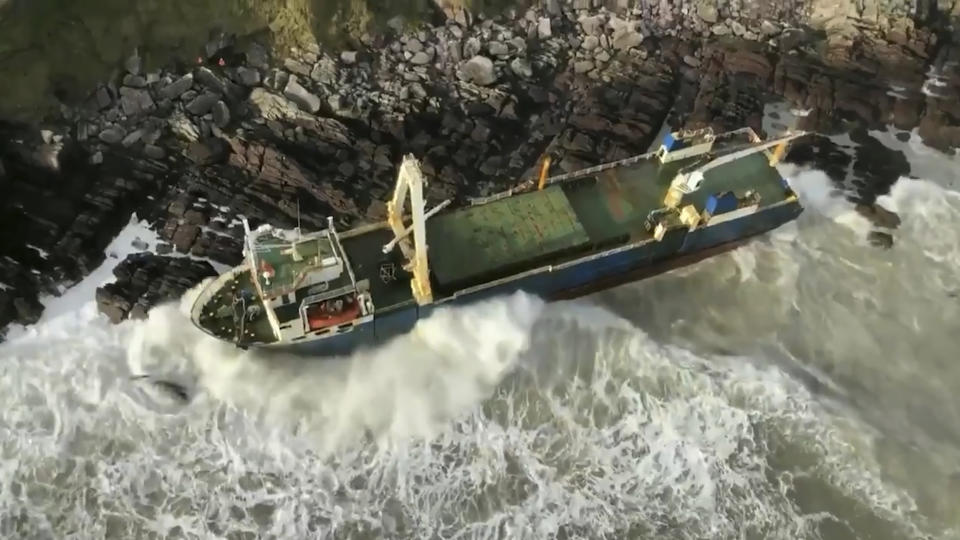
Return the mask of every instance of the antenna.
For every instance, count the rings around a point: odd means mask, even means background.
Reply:
[[[299,197],[297,197],[297,229],[298,239],[302,239],[301,226],[300,208],[300,204]]]

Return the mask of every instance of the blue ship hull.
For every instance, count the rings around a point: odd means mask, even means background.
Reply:
[[[412,301],[393,310],[376,313],[373,321],[356,327],[349,332],[314,341],[270,347],[303,355],[320,356],[346,355],[364,346],[375,346],[412,330],[418,320],[427,317],[436,309],[449,306],[459,306],[521,291],[539,296],[548,301],[578,297],[621,284],[642,279],[697,262],[741,245],[751,238],[761,235],[797,218],[804,209],[795,199],[763,208],[752,214],[690,231],[683,229],[668,231],[663,239],[603,252],[558,266],[542,268],[500,280],[469,290],[459,292],[448,298],[441,298],[434,304],[420,307]]]

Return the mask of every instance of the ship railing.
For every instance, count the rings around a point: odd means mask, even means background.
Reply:
[[[596,175],[607,170],[631,165],[654,158],[658,155],[659,150],[632,156],[623,159],[605,163],[550,177],[544,181],[544,186],[556,183],[569,181]],[[522,183],[503,191],[488,196],[468,199],[470,206],[485,204],[523,192],[535,187],[536,183],[534,179],[528,179]],[[751,127],[745,127],[715,135],[715,141],[734,137],[741,134],[746,134],[751,142],[740,146],[722,149],[724,153],[731,152],[751,147],[762,141]],[[713,133],[711,128],[704,128],[690,133]]]

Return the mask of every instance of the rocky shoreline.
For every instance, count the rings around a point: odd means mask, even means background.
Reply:
[[[871,19],[846,17],[825,31],[779,23],[796,3],[781,2],[762,8],[709,8],[713,3],[681,3],[668,10],[655,3],[596,7],[588,0],[549,0],[529,9],[511,9],[496,18],[485,18],[441,2],[447,22],[410,28],[397,23],[363,37],[352,50],[327,50],[314,43],[278,56],[259,43],[221,33],[192,62],[146,73],[136,52],[79,107],[62,107],[62,115],[39,126],[0,122],[0,187],[7,196],[0,204],[0,326],[34,323],[42,312],[41,296],[57,294],[104,262],[104,248],[134,213],[150,222],[164,242],[116,269],[118,283],[98,290],[97,301],[115,323],[129,316],[143,317],[153,304],[176,297],[212,270],[162,255],[172,250],[232,266],[240,260],[240,217],[292,227],[299,211],[304,228],[320,227],[331,214],[341,228],[381,219],[400,155],[411,151],[422,160],[431,204],[452,196],[458,202],[508,187],[530,177],[544,152],[555,154],[554,173],[647,151],[665,120],[675,127],[760,128],[765,104],[782,99],[807,112],[801,127],[825,133],[854,129],[865,154],[856,156],[849,196],[883,227],[897,226],[874,202],[910,166],[867,135],[865,129],[916,129],[926,144],[947,152],[960,145],[960,52],[937,14],[895,7]],[[850,159],[821,139],[797,147],[787,159],[845,171]]]

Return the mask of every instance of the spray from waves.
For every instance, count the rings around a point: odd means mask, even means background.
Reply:
[[[199,286],[184,296],[179,306],[171,304],[154,309],[147,320],[135,329],[127,352],[131,373],[149,373],[160,379],[174,381],[260,418],[267,425],[282,430],[295,427],[302,433],[313,433],[323,453],[364,436],[428,438],[452,417],[479,403],[511,368],[519,353],[527,346],[530,329],[542,310],[542,300],[524,293],[463,308],[443,308],[417,324],[413,331],[378,348],[359,351],[349,358],[310,358],[265,350],[239,350],[231,344],[218,341],[194,329],[186,315]]]
[[[529,356],[516,375],[505,380],[481,410],[455,420],[455,426],[426,445],[416,444],[377,462],[376,470],[402,470],[403,477],[420,479],[417,485],[391,485],[388,475],[371,478],[378,489],[396,490],[410,513],[397,515],[392,523],[423,523],[423,515],[436,515],[418,534],[476,538],[608,537],[613,538],[782,538],[919,537],[910,501],[885,484],[872,462],[852,449],[838,432],[836,418],[817,405],[817,399],[787,375],[757,359],[699,356],[679,347],[657,344],[642,332],[617,324],[607,325],[571,314],[539,322]]]
[[[836,187],[825,172],[818,170],[804,169],[788,163],[780,163],[778,168],[782,175],[797,194],[804,207],[811,210],[816,214],[847,228],[863,239],[871,229],[871,224],[866,218],[856,212],[853,205],[845,198],[844,192]]]

